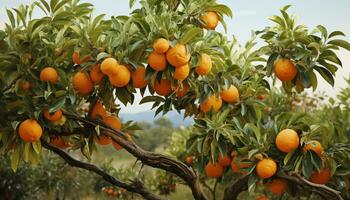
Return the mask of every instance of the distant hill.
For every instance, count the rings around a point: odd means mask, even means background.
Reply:
[[[160,114],[155,118],[154,117],[155,112],[153,111],[144,111],[146,112],[132,113],[121,113],[119,114],[122,119],[122,120],[126,121],[130,120],[137,121],[143,121],[151,123],[156,119],[162,117]],[[165,117],[171,120],[174,126],[177,127],[178,127],[182,125],[187,126],[193,124],[193,120],[194,119],[190,118],[183,119],[183,113],[181,114],[175,111],[171,111],[164,115],[163,117]]]

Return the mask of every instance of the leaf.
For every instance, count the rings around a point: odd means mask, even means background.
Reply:
[[[330,44],[338,46],[343,48],[349,51],[350,51],[350,43],[346,42],[348,41],[337,39],[333,40],[332,40],[327,43]]]
[[[134,5],[136,1],[137,0],[129,0],[129,8],[132,8]]]
[[[312,172],[313,165],[312,164],[311,155],[310,151],[307,151],[304,160],[303,158],[302,166],[302,170],[303,174],[307,179],[311,176]]]
[[[40,140],[36,142],[34,142],[33,141],[32,146],[34,150],[36,153],[37,154],[39,155],[41,153],[42,149],[41,141]]]
[[[319,73],[330,85],[334,86],[334,78],[331,72],[330,72],[325,68],[317,66],[316,65],[315,70],[319,72]]]
[[[324,26],[320,25],[318,25],[317,28],[325,39],[327,39],[328,34],[327,30]]]
[[[13,14],[10,10],[6,9],[8,17],[9,17],[12,27],[15,27],[15,19]]]
[[[17,146],[14,150],[14,151],[11,156],[11,167],[14,172],[16,172],[19,164],[20,158],[20,148],[18,147]]]
[[[142,99],[139,104],[142,104],[152,102],[163,102],[165,101],[163,97],[157,96],[147,96],[143,98]]]
[[[339,31],[335,31],[331,33],[328,37],[329,38],[330,38],[337,36],[345,36],[345,34],[343,32]]]
[[[198,35],[203,34],[203,30],[202,29],[197,27],[192,27],[194,28],[191,28],[184,33],[178,42],[182,44],[186,44],[187,43],[196,37],[198,37]]]
[[[109,54],[105,52],[102,52],[98,54],[97,57],[97,61],[99,61],[110,56]]]
[[[231,19],[233,16],[233,14],[231,9],[227,6],[222,4],[217,4],[219,5],[215,5],[210,7],[205,10],[209,11],[213,11],[224,14],[225,15],[230,17]]]
[[[285,28],[286,26],[285,22],[284,21],[280,16],[274,15],[269,18],[269,19],[274,22],[278,24],[282,27]],[[276,33],[272,32],[271,31],[272,35],[273,35]]]
[[[271,75],[273,71],[275,60],[277,59],[278,55],[277,53],[272,53],[274,54],[270,55],[269,59],[268,57],[266,68],[267,72],[267,76],[271,76]]]
[[[255,191],[256,185],[258,183],[259,179],[255,174],[251,174],[253,175],[249,176],[248,183],[248,191],[251,193]]]

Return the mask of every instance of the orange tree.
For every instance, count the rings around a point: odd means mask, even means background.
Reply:
[[[350,44],[340,38],[345,35],[341,31],[328,32],[324,26],[318,26],[312,31],[296,22],[295,18],[287,13],[288,6],[281,9],[281,14],[270,17],[275,25],[253,33],[253,38],[242,47],[214,29],[219,23],[225,28],[224,16],[232,16],[231,9],[212,0],[167,0],[163,1],[147,0],[140,1],[140,8],[134,9],[129,16],[114,16],[106,20],[102,14],[92,18],[92,5],[74,0],[40,0],[31,4],[7,11],[9,21],[0,33],[1,101],[0,107],[2,111],[0,115],[1,132],[0,141],[1,153],[11,154],[11,165],[14,171],[21,161],[38,164],[42,148],[53,151],[71,165],[94,172],[112,184],[138,194],[147,199],[163,199],[159,194],[152,193],[141,180],[122,181],[95,165],[75,159],[62,149],[79,150],[89,160],[97,145],[112,145],[118,150],[123,148],[145,165],[164,170],[177,176],[190,188],[195,199],[208,199],[207,194],[201,189],[204,184],[201,178],[217,180],[211,192],[214,200],[217,183],[228,183],[223,199],[235,199],[238,193],[244,190],[257,193],[260,185],[267,185],[274,194],[281,195],[291,186],[290,193],[295,196],[317,194],[324,198],[340,199],[349,197],[345,191],[349,188],[349,168],[343,164],[349,158],[347,128],[339,123],[328,121],[326,117],[320,118],[308,112],[293,110],[290,104],[294,95],[308,88],[317,89],[317,73],[333,86],[335,73],[342,64],[335,52],[341,47],[350,50]],[[164,155],[143,150],[132,139],[133,131],[138,128],[133,122],[121,123],[118,117],[119,104],[133,104],[137,91],[143,96],[141,103],[152,103],[156,113],[166,114],[169,110],[185,111],[185,115],[195,118],[193,134],[187,141],[187,150],[194,154],[196,163],[193,167],[183,162]],[[283,94],[277,93],[276,98],[265,98],[273,93],[275,82],[282,81]],[[336,174],[341,175],[341,185],[329,181]],[[43,18],[32,18],[33,10],[42,10]],[[338,133],[343,133],[343,141],[332,142]],[[254,47],[258,40],[267,45],[258,48]],[[295,189],[302,189],[303,193],[297,193]]]

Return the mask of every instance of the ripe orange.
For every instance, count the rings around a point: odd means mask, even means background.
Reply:
[[[323,153],[323,148],[320,142],[319,142],[315,140],[311,140],[313,141],[309,141],[308,144],[307,142],[303,149],[304,153],[305,152],[308,150],[314,151],[319,157],[321,157]]]
[[[181,44],[177,44],[173,47],[172,47],[167,51],[166,56],[167,61],[175,68],[184,66],[185,65],[189,62],[190,58],[190,55],[185,45]]]
[[[297,74],[297,69],[293,62],[289,59],[278,59],[275,63],[274,70],[276,75],[278,79],[285,82],[293,80]]]
[[[115,116],[107,116],[109,117],[105,117],[103,120],[105,124],[116,130],[120,130],[121,128],[121,122],[119,118]]]
[[[215,113],[216,112],[221,108],[222,104],[222,100],[220,96],[216,97],[215,95],[212,95],[203,102],[202,103],[200,107],[202,112],[207,112],[211,110],[212,107]]]
[[[327,184],[329,181],[331,177],[331,173],[330,172],[328,169],[322,169],[320,172],[314,171],[311,176],[310,179],[311,182],[318,184]]]
[[[258,200],[268,200],[270,199],[265,196],[259,196],[255,199]]]
[[[132,81],[134,88],[145,88],[147,86],[148,82],[146,79],[146,70],[144,66],[139,66],[136,70],[132,71],[131,75],[132,77]]]
[[[29,81],[25,80],[23,80],[22,82],[21,80],[20,86],[23,91],[27,92],[30,88],[30,86],[31,86]]]
[[[278,149],[283,152],[286,153],[288,153],[298,148],[299,144],[299,137],[296,131],[295,131],[291,129],[285,129],[278,133],[278,134],[275,140],[275,143]]]
[[[110,137],[105,135],[100,135],[99,137],[95,136],[95,142],[100,145],[109,145],[112,141]]]
[[[60,137],[54,137],[50,139],[50,143],[54,146],[62,149],[68,148],[73,146],[72,145],[70,142],[66,142]]]
[[[231,164],[231,168],[234,173],[246,174],[247,172],[241,169],[246,169],[252,166],[252,162],[247,158],[249,157],[243,157],[239,159],[237,158],[238,154],[235,150],[232,155],[233,156]]]
[[[101,70],[100,65],[101,64],[97,64],[93,65],[93,66],[90,72],[91,81],[92,80],[94,84],[101,84],[99,83],[103,80],[104,76],[104,75]]]
[[[178,98],[181,98],[185,96],[189,90],[189,85],[187,84],[183,84],[183,85],[178,87],[176,90],[176,94]]]
[[[269,184],[268,182],[267,189],[269,190],[274,194],[278,196],[282,196],[286,191],[288,186],[288,182],[286,180],[278,178],[275,179],[273,179]]]
[[[256,171],[258,176],[263,179],[265,178],[269,178],[273,176],[276,173],[277,169],[277,165],[275,161],[270,158],[266,158],[259,161],[256,166]]]
[[[74,51],[73,55],[72,56],[72,57],[74,64],[81,64],[81,62],[80,57],[78,52]]]
[[[224,101],[228,103],[234,103],[238,102],[240,98],[239,96],[239,92],[237,88],[233,85],[232,85],[228,88],[230,89],[224,89],[220,94],[220,95],[223,100]]]
[[[160,38],[158,39],[154,42],[153,47],[154,51],[159,54],[163,54],[167,52],[170,46],[169,41],[163,38]]]
[[[46,82],[50,82],[52,84],[56,84],[58,80],[58,74],[56,70],[52,67],[47,67],[43,69],[42,69],[40,73],[40,80]]]
[[[202,53],[198,64],[195,70],[198,75],[204,75],[208,74],[211,70],[212,66],[212,61],[209,55],[208,55],[204,53]]]
[[[18,129],[20,138],[24,141],[27,142],[35,142],[39,141],[42,135],[43,130],[39,123],[35,120],[31,119],[27,119],[20,124]]]
[[[188,77],[190,70],[189,65],[187,64],[183,65],[185,66],[175,68],[175,73],[174,71],[173,78],[176,80],[180,80],[180,81],[184,80]]]
[[[159,82],[157,79],[155,79],[154,84],[154,89],[157,94],[161,96],[165,96],[169,95],[172,91],[171,84],[170,80],[165,79],[161,79]]]
[[[107,58],[104,60],[103,61],[100,66],[101,71],[106,75],[110,75],[115,74],[117,70],[119,65],[118,64],[117,60],[113,58]]]
[[[89,73],[83,72],[77,72],[73,77],[72,84],[73,82],[73,87],[77,93],[77,94],[81,96],[85,96],[89,94],[93,91],[94,88],[93,83],[88,74]]]
[[[131,78],[131,74],[129,70],[126,66],[122,65],[119,65],[118,69],[116,74],[113,74],[109,75],[109,79],[112,85],[116,87],[123,87],[127,86]]]
[[[193,163],[193,156],[187,156],[185,160],[188,165],[192,165]]]
[[[230,156],[228,155],[223,156],[220,154],[219,153],[218,159],[218,163],[223,167],[225,167],[230,166],[231,162]]]
[[[162,71],[166,69],[167,64],[165,54],[161,54],[154,52],[153,52],[149,55],[148,59],[148,63],[152,69],[154,69],[156,71]]]
[[[117,143],[112,140],[112,144],[113,146],[117,151],[122,149],[123,147]]]
[[[52,122],[55,122],[61,119],[62,115],[62,111],[61,109],[55,110],[57,111],[52,114],[49,113],[49,109],[45,108],[47,109],[44,109],[44,115],[45,119],[46,119]]]
[[[217,26],[220,19],[219,15],[215,12],[211,11],[207,11],[209,12],[206,12],[200,17],[204,24],[202,26],[207,29],[214,30]]]
[[[208,162],[205,168],[205,172],[208,177],[217,178],[221,177],[222,176],[224,172],[224,168],[218,163],[213,164],[210,162]]]
[[[94,118],[99,117],[102,119],[105,119],[103,118],[107,117],[107,112],[104,107],[102,103],[99,101],[98,101],[93,105],[92,105],[89,115],[92,119],[96,119]]]

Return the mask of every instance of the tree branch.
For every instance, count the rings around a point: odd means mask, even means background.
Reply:
[[[107,135],[111,137],[113,140],[138,159],[144,164],[152,167],[162,169],[169,172],[175,174],[185,181],[186,183],[191,189],[193,195],[196,200],[207,200],[207,198],[202,191],[200,183],[198,178],[196,174],[192,168],[188,167],[185,163],[181,162],[160,154],[143,150],[132,141],[127,140],[125,134],[108,126],[102,122],[91,119],[87,119],[73,114],[65,113],[64,114],[67,118],[81,122],[86,125],[95,126],[99,125],[101,130]]]
[[[51,145],[44,140],[42,138],[41,142],[44,148],[45,148],[52,151],[58,155],[63,159],[70,165],[79,168],[87,170],[99,175],[105,180],[110,183],[114,185],[125,189],[131,192],[140,194],[143,197],[148,200],[162,200],[162,198],[157,195],[151,193],[140,180],[132,180],[130,184],[128,183],[123,182],[115,178],[109,174],[102,170],[96,166],[89,163],[85,163],[75,159],[68,154],[62,150]]]
[[[249,175],[247,174],[248,175],[243,175],[236,180],[233,184],[225,189],[224,194],[223,200],[236,200],[238,195],[242,192],[247,190],[248,188],[248,183]]]

